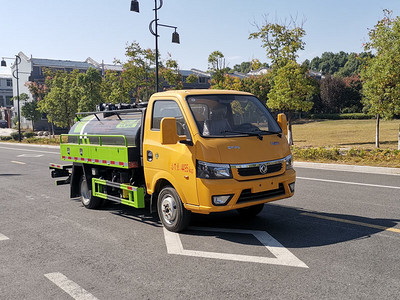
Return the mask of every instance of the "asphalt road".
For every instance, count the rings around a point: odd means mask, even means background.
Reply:
[[[86,210],[77,199],[69,199],[68,186],[56,187],[48,169],[48,163],[61,163],[57,149],[5,144],[0,145],[0,299],[315,299],[400,299],[400,176],[358,173],[304,168],[297,168],[296,193],[294,197],[268,204],[259,216],[249,221],[243,220],[234,212],[194,217],[189,231],[181,234],[169,234],[164,231],[155,213],[114,204],[110,204],[99,210]]]

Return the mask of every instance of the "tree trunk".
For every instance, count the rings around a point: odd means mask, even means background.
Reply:
[[[376,116],[376,139],[375,144],[376,148],[379,148],[380,144],[379,146],[379,131],[380,119],[380,115],[379,112]]]
[[[399,128],[398,141],[398,150],[400,150],[400,125],[399,123]]]
[[[289,111],[288,114],[288,142],[291,147],[294,143],[293,143],[292,126],[292,111]]]

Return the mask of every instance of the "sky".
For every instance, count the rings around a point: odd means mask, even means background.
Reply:
[[[158,11],[159,23],[176,26],[180,37],[180,44],[171,43],[173,29],[159,26],[159,49],[162,61],[170,56],[178,62],[180,69],[186,70],[194,68],[206,71],[208,67],[207,59],[211,52],[218,50],[223,53],[227,66],[231,67],[242,62],[258,59],[262,62],[268,62],[265,49],[261,47],[261,40],[248,40],[249,34],[257,31],[257,25],[262,26],[266,21],[283,23],[294,17],[298,24],[302,23],[306,33],[304,39],[305,49],[299,52],[299,62],[319,56],[326,51],[336,52],[343,51],[350,53],[363,51],[362,44],[368,40],[368,32],[383,16],[383,9],[393,10],[393,16],[400,15],[400,0],[394,0],[256,0],[164,0],[163,5]],[[125,60],[125,46],[135,41],[143,48],[155,48],[155,39],[149,30],[149,24],[154,18],[154,0],[139,0],[140,13],[130,12],[130,0],[0,0],[0,23],[2,28],[0,38],[0,57],[13,57],[21,51],[27,55],[39,58],[83,61],[90,57],[99,62],[113,63],[114,59]],[[10,73],[9,68],[0,67],[0,73]]]

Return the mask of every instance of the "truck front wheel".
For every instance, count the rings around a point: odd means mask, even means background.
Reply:
[[[92,191],[89,187],[88,183],[85,176],[83,175],[82,174],[80,181],[80,195],[81,201],[84,206],[89,209],[94,209],[99,207],[102,203],[102,199],[97,197],[92,196]]]
[[[158,214],[161,221],[165,228],[170,231],[175,232],[179,232],[185,229],[189,225],[191,214],[191,212],[185,209],[178,194],[174,188],[170,186],[167,186],[162,189],[158,196],[157,205]]]

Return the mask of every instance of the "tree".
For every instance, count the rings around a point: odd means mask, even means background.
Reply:
[[[45,84],[36,82],[35,82],[30,81],[25,84],[28,87],[29,91],[32,95],[34,100],[39,101],[43,100],[44,96],[48,93],[48,88]]]
[[[233,67],[233,71],[246,74],[252,70],[251,63],[252,62],[242,62],[239,66],[239,64],[234,65]]]
[[[193,84],[198,82],[199,81],[199,77],[196,75],[192,73],[193,74],[191,74],[186,78],[186,82],[190,84]]]
[[[136,101],[142,100],[146,102],[155,91],[154,83],[155,79],[154,64],[156,56],[154,50],[141,48],[137,42],[133,42],[132,44],[127,46],[125,54],[128,59],[123,65],[122,77],[124,89],[128,91],[129,95],[136,99]]]
[[[268,73],[257,76],[251,76],[243,79],[242,82],[242,91],[250,92],[251,93],[258,97],[265,104],[267,100],[267,96],[270,91],[271,88],[272,72],[268,72]]]
[[[333,77],[329,75],[320,81],[320,86],[321,100],[322,102],[324,113],[340,113],[343,107],[346,100],[346,86],[342,78],[337,77]]]
[[[271,59],[273,68],[283,67],[289,61],[295,61],[297,57],[297,52],[304,49],[305,43],[301,40],[305,35],[305,31],[302,26],[298,26],[293,18],[288,24],[269,23],[265,18],[265,22],[263,26],[258,26],[258,31],[250,34],[249,39],[261,39],[262,43],[262,47],[266,49],[267,57]]]
[[[224,55],[219,51],[214,51],[209,55],[208,59],[209,69],[213,74],[212,75],[212,85],[219,85],[221,81],[222,83],[224,80],[224,76],[227,72],[227,68],[226,68]]]
[[[164,79],[172,89],[181,89],[183,88],[182,77],[181,73],[180,73],[177,61],[170,58],[166,61],[165,67],[161,68],[160,72],[162,76]]]
[[[78,110],[79,93],[76,92],[76,83],[79,70],[74,70],[70,73],[61,70],[53,71],[55,70],[44,69],[45,77],[45,83],[49,90],[42,100],[38,102],[39,110],[47,115],[48,120],[57,126],[70,128],[74,121],[75,114]]]
[[[361,78],[363,82],[363,99],[364,109],[371,114],[376,115],[376,137],[375,146],[379,149],[379,132],[380,118],[388,119],[392,119],[395,115],[400,113],[400,17],[392,18],[390,10],[384,10],[384,17],[369,32],[369,42],[365,44],[365,50],[375,51],[376,55],[369,60],[366,66],[361,73]]]
[[[38,121],[40,119],[41,115],[41,114],[38,108],[38,102],[35,100],[34,100],[30,102],[26,102],[21,109],[21,114],[28,120],[32,121],[32,125],[34,129],[34,122]]]
[[[101,98],[107,103],[130,103],[129,91],[126,89],[122,75],[116,71],[107,70],[104,75],[100,89]]]
[[[217,80],[213,78],[212,82],[211,89],[219,89],[238,90],[242,90],[242,84],[240,78],[227,74],[225,74],[222,78],[221,80],[217,81]]]
[[[77,94],[72,96],[78,98],[78,112],[84,112],[93,111],[96,109],[96,105],[102,103],[103,101],[101,94],[101,90],[102,78],[99,71],[93,68],[89,68],[85,73],[79,73],[76,77],[76,84],[71,91]]]
[[[310,77],[306,76],[306,69],[302,68],[299,64],[294,61],[288,61],[286,65],[278,69],[274,78],[274,82],[268,96],[267,105],[272,109],[288,112],[288,122],[289,126],[288,139],[290,145],[293,145],[292,122],[292,115],[293,111],[309,111],[313,106],[313,102],[311,100],[316,91],[316,86]]]

